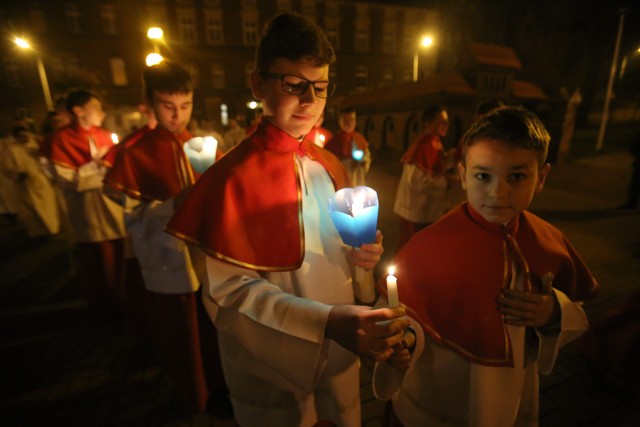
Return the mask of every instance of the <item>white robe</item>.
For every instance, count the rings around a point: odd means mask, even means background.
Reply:
[[[307,157],[300,157],[299,168],[303,176],[302,188],[305,249],[303,265],[297,270],[289,272],[258,272],[236,266],[208,257],[206,263],[209,287],[204,296],[205,306],[218,330],[222,362],[237,421],[242,426],[280,427],[295,426],[311,426],[319,419],[331,419],[340,426],[360,427],[359,360],[357,356],[324,337],[325,325],[332,305],[355,303],[346,246],[342,242],[329,216],[328,199],[334,192],[333,185],[324,167]]]
[[[394,206],[394,212],[401,217],[411,222],[418,223],[433,223],[443,215],[447,208],[447,182],[445,176],[434,176],[430,173],[426,173],[414,164],[404,164],[403,170],[397,191]]]
[[[580,303],[574,303],[561,291],[554,289],[561,312],[561,321],[554,328],[536,329],[507,325],[513,348],[514,367],[489,367],[467,361],[454,352],[430,339],[413,319],[411,327],[416,331],[417,342],[409,371],[396,370],[385,363],[376,364],[373,381],[374,394],[381,400],[392,399],[395,414],[406,427],[443,426],[506,427],[521,426],[534,427],[538,425],[539,396],[538,373],[549,374],[552,370],[560,347],[578,337],[587,330],[588,322]],[[511,288],[521,288],[521,277],[514,268],[514,283]],[[537,343],[537,347],[531,345],[532,339]],[[526,337],[527,332],[536,336]]]
[[[20,143],[15,141],[6,146],[2,159],[2,168],[7,176],[11,179],[16,203],[15,207],[18,215],[26,226],[29,237],[33,237],[56,234],[60,231],[60,223],[59,212],[55,192],[48,178],[44,175],[37,158],[30,154],[26,148]]]

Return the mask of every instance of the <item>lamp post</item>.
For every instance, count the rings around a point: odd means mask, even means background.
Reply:
[[[429,36],[425,36],[421,38],[420,44],[414,53],[413,64],[413,82],[417,82],[418,78],[418,73],[419,51],[419,47],[426,48],[432,45],[433,39]]]
[[[38,71],[43,93],[45,100],[46,106],[48,111],[54,111],[54,105],[52,99],[44,65],[41,57],[38,53],[34,51],[35,52]],[[32,48],[28,41],[17,36],[14,40],[15,44],[22,49],[30,49]]]
[[[620,17],[616,41],[613,58],[611,66],[610,73],[605,99],[600,127],[597,141],[595,149],[598,151],[602,149],[603,145],[604,137],[609,114],[609,106],[612,94],[615,77],[616,73],[616,69],[624,25],[624,18],[628,8],[621,8],[619,11]]]

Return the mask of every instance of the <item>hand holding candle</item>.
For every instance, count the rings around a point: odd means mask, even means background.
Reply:
[[[389,269],[389,274],[386,279],[387,287],[387,294],[388,306],[391,308],[399,307],[400,305],[397,286],[397,279],[394,275],[395,271],[395,267],[391,266]]]

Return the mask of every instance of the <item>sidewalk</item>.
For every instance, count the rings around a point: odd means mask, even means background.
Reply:
[[[88,314],[74,275],[69,243],[61,236],[43,244],[28,241],[21,227],[3,225],[0,229],[0,314],[2,383],[0,410],[0,423],[4,426],[230,426],[230,422],[203,415],[189,418],[175,388],[153,359],[150,349],[126,332],[123,323],[99,321]],[[640,211],[618,211],[612,208],[623,203],[630,170],[630,158],[624,151],[554,166],[545,189],[535,202],[532,210],[564,231],[590,267],[603,287],[599,297],[584,306],[592,320],[623,302],[628,295],[640,286],[640,259],[632,257],[640,245]],[[639,402],[594,380],[576,344],[571,344],[562,350],[555,370],[550,376],[541,378],[541,426],[616,426],[639,425]],[[378,191],[381,205],[379,226],[385,233],[385,258],[379,267],[384,268],[392,256],[398,227],[391,210],[400,168],[396,158],[377,153],[368,184]],[[376,427],[380,425],[383,404],[372,397],[370,389],[371,362],[364,362],[362,371],[363,426]],[[635,412],[635,425],[626,421]]]

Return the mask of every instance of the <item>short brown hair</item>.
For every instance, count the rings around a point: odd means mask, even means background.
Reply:
[[[142,79],[144,93],[149,102],[153,101],[153,91],[167,93],[189,93],[193,91],[191,75],[187,69],[175,62],[164,60],[157,64],[146,68],[143,72]]]

